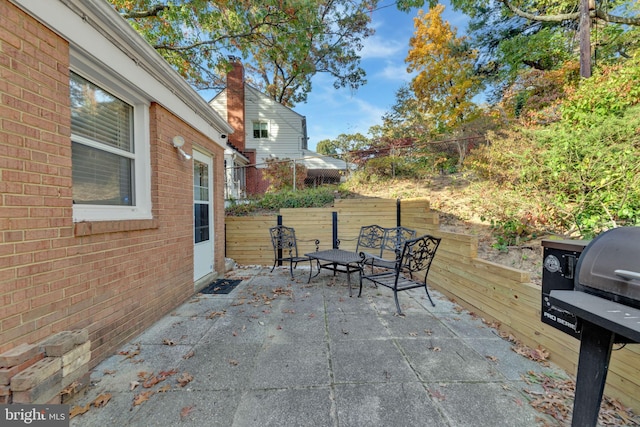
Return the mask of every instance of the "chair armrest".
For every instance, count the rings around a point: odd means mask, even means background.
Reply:
[[[360,256],[362,260],[360,263],[363,267],[369,265],[373,268],[374,266],[381,267],[389,269],[398,269],[401,260],[400,257],[402,255],[397,255],[395,259],[390,259],[384,258],[379,256],[364,252],[360,252]]]

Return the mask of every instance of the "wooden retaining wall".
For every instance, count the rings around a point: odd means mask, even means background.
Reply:
[[[534,348],[541,346],[550,352],[549,359],[575,377],[580,342],[540,321],[541,288],[531,283],[529,273],[477,258],[478,242],[476,236],[440,231],[437,213],[430,211],[428,200],[422,199],[401,200],[401,225],[418,230],[418,235],[429,234],[443,238],[429,275],[430,285],[470,311],[490,322],[498,322],[501,330],[509,333],[528,346]],[[354,250],[360,226],[376,224],[386,227],[395,226],[397,219],[396,200],[371,198],[337,200],[332,208],[282,209],[283,225],[295,227],[301,253],[316,250],[311,239],[320,239],[320,249],[332,248],[332,216],[336,213],[341,248]],[[226,217],[226,256],[241,264],[273,265],[273,252],[267,228],[276,225],[277,215],[253,217]],[[619,351],[614,351],[611,359],[605,391],[606,395],[619,399],[623,404],[640,413],[640,350],[637,345],[629,345]]]

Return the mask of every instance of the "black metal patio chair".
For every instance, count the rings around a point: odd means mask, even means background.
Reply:
[[[271,270],[272,273],[277,265],[282,265],[283,262],[289,262],[290,274],[293,279],[293,270],[299,262],[310,261],[309,257],[299,256],[296,236],[294,228],[281,225],[277,225],[269,229],[272,244],[274,252],[274,264]],[[318,251],[320,241],[317,239],[312,240],[306,240],[315,242],[315,250]]]
[[[370,265],[372,273],[375,267],[380,267],[388,269],[393,269],[395,265],[395,261],[400,254],[405,242],[416,237],[416,231],[403,226],[389,227],[383,228],[376,225],[372,226],[362,227],[356,252],[363,254],[363,266]],[[361,246],[369,250],[360,251]],[[364,244],[359,243],[363,240]],[[380,231],[382,235],[380,240]]]
[[[373,267],[380,267],[388,269],[393,269],[395,266],[395,261],[400,255],[406,241],[416,238],[416,231],[402,226],[395,227],[385,228],[385,232],[381,248],[380,258],[372,257],[366,260],[365,259],[365,264],[371,264],[373,272]]]
[[[395,261],[393,269],[378,273],[366,274],[361,275],[359,296],[361,296],[362,288],[362,280],[368,280],[377,285],[384,286],[393,290],[398,315],[402,315],[402,313],[398,299],[398,292],[416,288],[423,287],[432,306],[435,306],[427,287],[427,278],[431,264],[441,240],[442,239],[427,235],[406,241],[401,251]]]

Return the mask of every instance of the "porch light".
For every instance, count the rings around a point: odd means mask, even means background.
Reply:
[[[193,157],[192,156],[186,153],[182,148],[185,142],[184,138],[178,135],[173,137],[172,142],[173,147],[175,147],[185,160],[189,160]]]

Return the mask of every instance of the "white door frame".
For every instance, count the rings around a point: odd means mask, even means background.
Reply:
[[[194,254],[194,281],[195,281],[213,272],[214,258],[214,230],[213,211],[214,207],[213,190],[213,158],[194,149],[193,154],[194,180],[193,178],[194,210],[194,226],[193,230]],[[203,178],[202,176],[205,171],[207,176]]]

